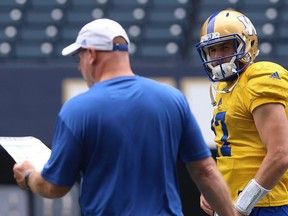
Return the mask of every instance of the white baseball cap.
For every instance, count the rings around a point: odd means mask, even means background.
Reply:
[[[115,21],[105,18],[101,18],[103,19],[98,19],[88,23],[84,26],[82,28],[78,34],[76,41],[72,44],[66,47],[62,51],[62,55],[66,56],[67,55],[75,53],[79,48],[93,48],[97,50],[108,51],[112,51],[116,50],[123,51],[128,51],[128,46],[130,42],[126,32],[120,24]],[[121,36],[126,40],[127,44],[113,44],[113,39],[118,36]]]

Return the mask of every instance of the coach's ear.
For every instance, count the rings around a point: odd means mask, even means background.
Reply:
[[[89,63],[91,64],[95,63],[97,55],[97,51],[96,50],[92,48],[88,48],[87,51],[88,51],[89,59]]]

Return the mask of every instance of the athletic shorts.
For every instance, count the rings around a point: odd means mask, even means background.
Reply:
[[[288,205],[284,205],[286,206],[269,207],[254,207],[250,215],[248,216],[288,216]]]

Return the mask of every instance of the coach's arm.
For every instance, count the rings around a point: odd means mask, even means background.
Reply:
[[[212,209],[218,213],[218,215],[225,216],[240,215],[234,207],[231,195],[230,195],[228,187],[224,179],[219,171],[213,158],[209,157],[204,159],[199,160],[188,163],[186,166],[191,177],[197,186],[200,191],[204,196],[210,205],[211,205]]]
[[[27,190],[30,190],[35,193],[43,197],[48,198],[59,198],[65,195],[71,188],[72,187],[61,186],[57,186],[47,181],[42,177],[41,172],[35,170],[35,167],[28,161],[24,161],[23,163],[19,164],[15,164],[13,168],[14,176],[15,179],[20,188]]]

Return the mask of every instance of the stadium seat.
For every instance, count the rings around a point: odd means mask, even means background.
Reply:
[[[190,1],[188,0],[171,0],[159,1],[161,0],[157,1],[153,1],[149,0],[152,2],[153,6],[160,8],[170,7],[174,8],[183,5],[181,6],[188,5]]]
[[[82,26],[88,22],[90,22],[93,18],[91,14],[91,11],[80,11],[76,12],[72,12],[74,13],[67,12],[66,15],[66,22],[69,24],[78,26]]]
[[[120,11],[116,10],[109,10],[107,17],[108,18],[112,19],[120,23],[122,23],[122,25],[127,25],[127,23],[131,24],[132,23],[137,23],[137,21],[135,17],[133,15],[133,11],[131,10]]]
[[[61,38],[63,42],[63,43],[68,44],[73,43],[75,40],[79,31],[80,31],[80,27],[78,28],[74,26],[70,25],[68,26],[67,26],[61,30]]]
[[[39,43],[33,42],[30,43],[20,43],[15,45],[14,50],[15,56],[16,58],[27,59],[41,59],[48,58],[52,56],[53,56],[54,51],[54,47],[52,43],[45,43],[37,42]]]
[[[92,8],[98,6],[102,6],[108,4],[109,4],[109,0],[71,0],[71,2],[70,2],[72,7],[76,8],[81,7],[85,7],[89,8],[88,7]]]
[[[178,32],[173,35],[173,33],[171,30],[171,29],[173,26],[173,24],[168,24],[166,25],[152,25],[146,26],[143,32],[143,36],[146,40],[161,41],[175,41],[179,42],[182,38],[182,30],[181,26],[178,25],[179,32]]]
[[[167,42],[159,43],[159,42],[154,44],[152,43],[145,43],[145,42],[141,44],[141,46],[137,49],[139,49],[138,52],[142,59],[143,58],[151,61],[155,61],[162,60],[160,61],[167,60],[175,60],[180,59],[179,48],[176,43],[165,43]]]
[[[128,7],[132,8],[139,7],[146,8],[144,7],[149,7],[151,0],[150,1],[148,0],[141,0],[143,1],[139,0],[138,1],[136,0],[120,0],[122,1],[116,0],[110,0],[110,7],[119,8]]]
[[[254,1],[246,0],[240,0],[242,1],[238,3],[240,3],[242,7],[252,8],[255,7],[253,8],[262,7],[264,6],[265,7],[279,4],[279,1],[263,0],[252,0]]]
[[[61,22],[61,18],[60,20],[57,20],[53,18],[51,12],[53,11],[47,10],[43,11],[39,10],[35,11],[30,11],[30,12],[26,14],[26,21],[28,25],[36,25],[41,26],[50,24],[54,23]]]
[[[6,9],[18,8],[28,6],[29,2],[28,4],[28,0],[24,1],[22,1],[23,3],[20,2],[19,4],[17,1],[13,0],[1,0],[0,3],[0,10],[3,9],[7,10]]]
[[[58,38],[57,28],[54,25],[55,31],[54,29],[55,33],[53,33],[49,34],[48,30],[49,26],[28,26],[28,25],[21,29],[21,38],[23,42],[31,42],[35,41],[39,42],[40,41],[50,41],[57,40]],[[53,27],[52,25],[51,27]]]

